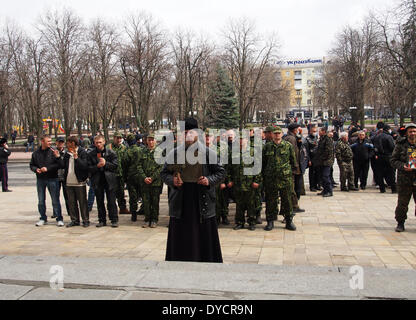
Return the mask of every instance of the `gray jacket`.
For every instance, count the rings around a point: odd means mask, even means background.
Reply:
[[[206,148],[206,154],[207,164],[202,164],[202,175],[209,180],[209,186],[198,185],[199,195],[199,202],[201,222],[205,219],[208,219],[216,216],[216,186],[223,181],[227,173],[218,160],[216,164],[209,164],[208,160],[213,158],[214,156],[218,159],[216,152],[210,148]],[[168,169],[168,164],[166,163],[161,173],[161,177],[164,183],[167,184],[170,190],[169,195],[169,217],[181,218],[182,214],[182,206],[185,195],[182,188],[175,187],[173,183],[174,173]],[[168,155],[168,159],[176,156],[177,152],[177,147]]]

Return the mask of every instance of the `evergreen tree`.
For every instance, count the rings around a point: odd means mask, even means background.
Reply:
[[[233,85],[227,74],[226,70],[218,64],[216,71],[216,79],[209,84],[209,97],[207,115],[207,123],[209,127],[213,127],[219,129],[224,129],[239,128],[239,114],[234,91]]]

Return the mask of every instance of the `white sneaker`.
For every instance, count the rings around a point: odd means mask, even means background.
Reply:
[[[47,224],[47,222],[43,220],[38,220],[40,221],[36,223],[36,226],[42,226]]]
[[[59,227],[63,227],[64,226],[64,222],[62,221],[58,221],[57,226]]]

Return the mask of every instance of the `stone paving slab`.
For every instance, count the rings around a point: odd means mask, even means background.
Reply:
[[[140,300],[151,299],[168,300],[187,299],[240,300],[263,299],[270,300],[293,299],[416,299],[416,270],[399,270],[369,267],[363,269],[363,286],[362,291],[351,287],[351,280],[354,273],[349,268],[327,267],[224,264],[166,262],[151,262],[137,259],[93,258],[40,257],[18,256],[7,256],[0,260],[0,283],[11,288],[4,291],[0,284],[0,298],[17,299],[77,299],[81,300],[98,299],[123,299]],[[63,291],[52,290],[49,283],[51,279],[50,268],[53,264],[63,267]]]
[[[22,297],[35,287],[30,286],[14,285],[12,285],[0,284],[0,300],[17,300]]]
[[[63,289],[62,291],[49,288],[38,288],[25,295],[21,300],[89,300],[121,300],[124,295],[125,297],[126,292],[119,290],[105,290],[83,289]]]

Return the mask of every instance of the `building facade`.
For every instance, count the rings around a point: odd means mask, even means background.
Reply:
[[[320,105],[319,100],[315,96],[317,92],[317,85],[322,83],[324,62],[325,64],[325,58],[319,58],[315,59],[305,59],[291,60],[280,62],[282,85],[289,89],[290,93],[290,104],[287,109],[287,116],[300,117],[304,119],[321,117],[323,118],[327,118],[328,114],[322,105]]]

